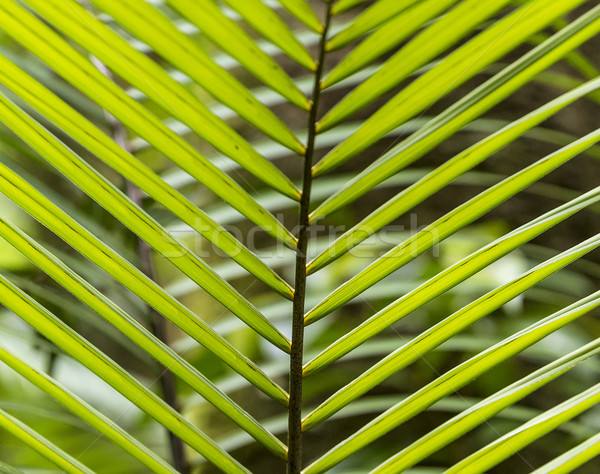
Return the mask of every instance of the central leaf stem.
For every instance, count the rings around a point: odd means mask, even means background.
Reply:
[[[322,75],[326,40],[331,16],[330,7],[328,3],[325,23],[319,46],[318,59],[312,96],[312,104],[308,119],[308,137],[306,151],[304,156],[303,185],[299,211],[298,225],[299,229],[296,256],[295,279],[295,290],[293,302],[292,321],[292,340],[290,358],[290,368],[289,391],[290,395],[288,425],[288,455],[287,474],[299,474],[302,469],[302,436],[301,421],[302,417],[303,361],[304,317],[306,289],[306,267],[309,233],[309,217],[311,196],[312,178],[311,171],[314,157],[317,116],[321,89],[320,84]]]

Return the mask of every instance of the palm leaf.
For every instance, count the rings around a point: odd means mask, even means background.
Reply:
[[[180,31],[159,11],[143,1],[128,2],[126,9],[120,2],[98,0],[94,3],[147,44],[180,71],[186,74],[213,95],[216,99],[236,112],[266,134],[295,151],[303,152],[303,147],[277,116],[264,106],[234,77],[218,66],[208,54],[187,36]],[[303,45],[297,45],[294,49],[302,52],[296,54],[305,58]],[[159,30],[161,34],[152,34]]]
[[[389,469],[403,470],[409,467],[432,452],[432,448],[438,449],[475,426],[482,423],[493,415],[513,404],[562,374],[571,367],[586,359],[595,355],[598,348],[598,342],[595,341],[542,368],[499,392],[469,408],[437,428],[376,468],[374,472],[384,472]],[[534,333],[536,328],[532,328]]]
[[[600,388],[596,385],[584,392],[566,401],[532,420],[513,432],[509,433],[450,468],[447,472],[455,472],[459,471],[470,472],[479,472],[487,466],[492,466],[513,453],[515,449],[520,449],[525,445],[532,442],[558,425],[568,420],[595,405],[598,401],[598,392]]]
[[[2,410],[0,410],[0,426],[21,440],[26,443],[45,457],[57,467],[68,473],[92,473],[93,471],[84,466],[74,458],[63,451],[51,442],[21,422]]]
[[[112,439],[125,450],[130,453],[155,472],[169,473],[174,471],[171,467],[148,448],[135,439],[109,419],[48,376],[32,368],[9,352],[0,348],[0,357],[3,363],[10,367],[32,383],[39,387],[72,412],[95,428],[103,435]]]
[[[462,127],[495,105],[528,82],[566,54],[596,34],[598,30],[599,10],[594,9],[579,18],[574,22],[516,61],[458,101],[412,136],[395,146],[363,171],[344,188],[320,205],[311,215],[312,221],[328,214],[366,192],[405,166],[422,156]]]
[[[536,470],[535,472],[541,473],[554,472],[571,472],[575,469],[598,455],[598,442],[599,436],[595,435],[584,442]]]
[[[589,370],[597,376],[598,328],[591,315],[599,307],[598,229],[580,223],[599,212],[600,189],[592,178],[599,155],[600,130],[593,120],[571,118],[600,103],[598,68],[586,50],[600,31],[600,7],[587,0],[537,0],[484,2],[473,0],[198,0],[6,0],[0,3],[0,123],[0,192],[15,206],[0,215],[0,252],[10,253],[13,268],[0,269],[0,327],[21,342],[0,348],[0,361],[42,392],[35,399],[57,402],[73,416],[51,415],[52,431],[27,410],[29,399],[11,405],[19,384],[1,384],[0,428],[18,441],[13,455],[0,446],[0,457],[25,470],[54,466],[67,472],[102,471],[113,452],[124,456],[123,472],[189,472],[209,464],[223,472],[272,472],[317,473],[336,468],[345,471],[398,472],[437,464],[452,471],[485,472],[554,430],[569,438],[572,448],[561,454],[549,449],[538,472],[569,472],[598,455],[600,443],[584,413],[598,404],[600,388],[589,383]],[[486,442],[471,433],[497,416],[511,427]],[[93,454],[77,434],[90,428],[106,438]],[[412,232],[392,227],[423,211],[428,224]],[[567,381],[543,408],[522,405],[556,387],[558,379]],[[447,459],[442,449],[464,437],[472,450]],[[552,344],[558,337],[570,342],[560,354]],[[507,367],[507,373],[493,383],[486,379]],[[423,418],[430,430],[410,431]],[[122,413],[107,413],[121,402],[128,403]],[[89,394],[80,374],[89,374]],[[511,107],[523,99],[524,113]]]
[[[526,330],[524,335],[518,334],[514,336],[514,344],[501,343],[485,352],[458,366],[432,382],[416,393],[381,414],[356,433],[338,445],[305,469],[307,473],[320,471],[338,463],[353,452],[366,444],[383,435],[395,427],[419,413],[424,407],[432,404],[445,394],[453,392],[482,372],[489,369],[502,360],[503,354],[508,355],[512,349],[520,344],[526,345],[532,341],[536,340],[536,333],[530,340]],[[588,306],[579,311],[579,303],[563,310],[549,319],[564,315],[576,317],[587,312]],[[473,303],[472,309],[485,302],[485,297]],[[537,336],[542,337],[548,333],[542,330],[538,332]],[[588,309],[592,309],[596,306],[592,305]],[[567,317],[567,321],[572,320]]]

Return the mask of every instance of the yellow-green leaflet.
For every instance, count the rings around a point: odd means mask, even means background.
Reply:
[[[110,323],[130,339],[186,383],[210,403],[221,411],[257,440],[279,456],[285,458],[286,448],[281,442],[265,429],[252,417],[191,365],[169,347],[154,336],[132,317],[108,299],[49,252],[16,228],[0,218],[0,235],[26,256],[31,261],[68,291]]]
[[[575,213],[597,202],[600,197],[600,188],[596,188],[574,200],[547,213],[487,245],[446,269],[392,303],[339,340],[345,346],[344,354],[365,340],[360,334],[367,330],[370,334],[378,332],[464,280],[528,241]],[[306,364],[305,373],[308,374],[317,370],[317,366],[322,367],[313,360]],[[305,319],[305,324],[310,324],[316,320],[309,313]],[[337,352],[335,358],[340,357]]]
[[[30,76],[26,74],[0,54],[0,83],[24,100],[95,154],[99,158],[147,193],[230,256],[244,268],[282,295],[289,299],[294,295],[289,284],[263,263],[240,242],[181,194],[168,185],[151,170],[121,147],[84,117]]]
[[[158,421],[216,465],[227,472],[247,472],[240,464],[154,394],[132,377],[126,371],[63,323],[51,313],[29,297],[0,275],[0,298],[3,304],[55,344],[109,384],[129,400]]]
[[[455,12],[461,9],[461,5],[426,29],[383,64],[378,70],[331,109],[319,123],[319,131],[324,131],[332,127],[361,107],[362,103],[357,103],[357,108],[347,111],[346,107],[355,100],[353,96],[363,97],[362,89],[369,83],[369,89],[380,83],[380,77],[388,77],[392,74],[398,74],[398,82],[426,64],[440,52],[444,52],[457,40],[468,33],[473,24],[479,24],[479,16],[469,10],[465,10],[471,14],[465,16],[464,12],[458,17]],[[321,88],[325,89],[339,82],[367,66],[417,31],[430,20],[460,0],[425,0],[393,18],[376,30],[339,62],[323,81]],[[467,1],[479,6],[495,7],[496,3]],[[446,25],[454,23],[455,28],[448,29]],[[329,120],[330,114],[335,114],[335,120]],[[456,18],[463,20],[458,23]],[[498,4],[508,1],[502,0]]]
[[[354,434],[341,442],[304,470],[304,474],[313,474],[327,469],[337,464],[366,445],[408,420],[448,394],[454,392],[494,366],[503,361],[568,323],[581,316],[597,306],[597,304],[582,305],[578,302],[545,319],[541,325],[534,325],[533,331],[522,331],[501,342],[454,368],[378,416]],[[485,302],[487,294],[448,318],[434,327],[445,333],[451,327],[443,328],[457,316],[464,315],[468,318],[473,317],[473,322],[477,320],[479,315],[483,316],[503,304],[497,299],[508,300],[521,293],[513,285],[522,286],[523,290],[531,283],[527,281],[536,271],[532,271],[524,275],[524,281],[517,280],[491,293],[494,297],[492,302]],[[600,245],[600,238],[596,236],[552,259],[549,264],[557,270],[587,253]],[[512,295],[503,295],[503,288],[508,288]],[[537,267],[543,272],[543,265]]]
[[[354,40],[361,37],[374,28],[388,21],[399,13],[415,4],[419,0],[378,0],[362,13],[346,28],[337,34],[327,43],[326,47],[328,51],[333,51],[342,47]],[[405,23],[405,27],[411,27],[413,26]]]
[[[299,153],[304,153],[304,147],[286,125],[272,112],[253,96],[247,88],[228,72],[216,64],[202,48],[191,38],[177,29],[170,20],[154,7],[143,0],[129,0],[125,3],[119,0],[90,0],[98,7],[109,14],[119,23],[147,44],[179,70],[186,74],[221,102],[236,112],[243,118],[267,135],[290,149]]]
[[[566,27],[478,87],[423,126],[420,130],[401,142],[352,179],[337,192],[323,202],[311,215],[311,222],[327,215],[354,201],[379,184],[425,154],[447,138],[503,100],[524,84],[536,78],[540,73],[577,47],[595,35],[600,31],[600,7],[596,7],[572,22]]]
[[[4,97],[0,94],[0,120],[51,164],[58,169],[76,185],[117,218],[133,232],[155,249],[212,296],[244,321],[258,333],[283,351],[289,351],[289,341],[251,304],[228,283],[220,278],[208,265],[174,238],[159,224],[88,164],[70,151],[48,132]]]
[[[170,474],[177,472],[157,455],[121,428],[114,422],[81,399],[50,377],[36,370],[0,346],[0,360],[33,384],[42,390],[77,416],[87,423],[104,436],[113,441],[155,473]]]
[[[596,355],[600,352],[600,340],[596,340],[568,354],[525,377],[476,404],[449,420],[415,442],[372,470],[371,474],[382,474],[388,472],[400,472],[405,470],[474,428],[506,408],[514,404],[542,386],[550,382],[585,360]],[[590,297],[584,300],[589,301]]]
[[[295,248],[295,239],[281,223],[259,205],[233,180],[197,152],[181,138],[170,130],[155,116],[127,95],[66,42],[43,23],[24,9],[16,5],[13,0],[0,2],[0,19],[2,29],[51,66],[60,74],[119,120],[138,134],[196,179],[249,219],[292,248]]]
[[[565,256],[559,256],[538,266],[520,278],[493,291],[472,303],[393,352],[373,366],[333,395],[307,416],[304,425],[308,429],[323,421],[348,404],[385,380],[461,330],[487,315],[493,310],[518,295],[517,290],[521,293],[574,260],[579,254],[574,257],[571,251]],[[355,339],[363,333],[371,329],[371,336],[379,331],[372,327],[382,323],[389,325],[408,314],[400,305],[395,303],[388,309],[384,310],[350,333],[349,340]],[[343,337],[338,346],[346,350]],[[394,314],[394,310],[402,312],[398,315]],[[428,299],[419,301],[422,305]]]
[[[85,466],[41,435],[0,408],[0,427],[7,431],[44,457],[64,472],[71,474],[94,474],[91,470]]]
[[[340,287],[307,313],[306,318],[317,320],[358,295],[391,273],[415,258],[453,233],[476,220],[487,212],[510,198],[545,175],[572,159],[600,140],[600,128],[553,153],[490,188],[448,213],[389,251]]]
[[[172,115],[186,124],[218,150],[239,163],[246,169],[269,185],[283,194],[294,199],[298,197],[298,191],[290,180],[270,162],[261,156],[236,132],[223,121],[212,113],[200,100],[167,74],[159,65],[132,47],[109,28],[90,14],[73,0],[25,0],[31,7],[36,9],[44,18],[84,47],[88,51],[122,77],[141,90],[156,103]]]
[[[595,79],[563,95],[510,124],[447,161],[442,165],[409,187],[399,193],[356,225],[346,232],[308,264],[307,269],[309,274],[314,273],[353,248],[361,242],[445,186],[456,178],[474,167],[513,141],[576,100],[587,95],[600,87],[600,79]]]
[[[302,109],[309,110],[310,102],[294,83],[292,79],[279,67],[275,61],[257,47],[255,42],[238,26],[224,15],[212,0],[166,0],[167,4],[196,26],[209,38],[217,44],[238,61],[252,74],[274,90]]]
[[[562,424],[594,406],[600,402],[600,383],[558,405],[505,435],[469,456],[444,472],[449,473],[457,473],[474,474],[487,471],[512,455],[517,451],[533,442]]]
[[[575,471],[581,465],[600,455],[600,433],[595,435],[541,467],[534,471],[535,474],[568,474]]]
[[[282,6],[314,32],[320,34],[323,30],[323,26],[321,22],[306,0],[277,0]]]
[[[260,0],[224,0],[224,2],[239,13],[254,29],[260,33],[267,39],[276,45],[290,57],[303,66],[312,71],[316,70],[316,63],[306,48],[298,40],[294,34],[275,12],[268,7]]]
[[[271,397],[285,405],[288,403],[288,394],[270,379],[254,364],[235,349],[192,312],[168,294],[163,289],[106,245],[99,240],[46,198],[34,188],[4,165],[0,164],[0,189],[2,193],[87,258],[104,270],[115,279],[217,356],[241,375]]]
[[[339,14],[349,10],[352,8],[365,2],[367,0],[337,0],[332,7],[332,14]]]
[[[482,69],[512,50],[534,33],[540,30],[562,15],[586,0],[566,0],[559,2],[552,0],[532,0],[526,5],[496,23],[479,35],[446,57],[442,62],[406,87],[366,120],[358,131],[325,156],[314,168],[314,175],[320,175],[353,157],[381,138],[389,132],[462,84]],[[378,84],[378,90],[385,90],[390,85],[395,83],[395,76]],[[327,120],[335,120],[334,116],[330,114],[320,124],[318,129],[327,128]],[[363,100],[360,96],[355,96],[355,100]],[[364,95],[370,95],[370,90],[366,90]]]

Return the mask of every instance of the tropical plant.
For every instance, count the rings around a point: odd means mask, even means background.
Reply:
[[[600,453],[596,405],[600,400],[599,367],[600,325],[591,317],[599,305],[596,222],[600,189],[597,185],[600,131],[595,123],[562,128],[561,115],[600,104],[600,76],[584,49],[600,31],[600,7],[590,0],[334,0],[1,0],[0,5],[0,145],[2,268],[0,279],[2,380],[0,462],[2,473],[55,468],[68,472],[284,472],[312,474],[330,470],[386,473],[417,469],[463,473],[512,469],[542,472],[572,472]],[[525,114],[509,105],[522,93]],[[544,435],[551,444],[531,450]]]

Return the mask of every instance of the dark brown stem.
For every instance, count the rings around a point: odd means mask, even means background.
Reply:
[[[158,363],[158,379],[164,401],[175,410],[180,411],[174,374],[162,365]],[[189,473],[189,464],[186,457],[184,444],[182,440],[170,431],[167,430],[173,467],[183,474]],[[147,306],[146,311],[151,331],[157,339],[168,345],[168,333],[166,319],[152,307]],[[137,236],[136,241],[137,253],[141,269],[150,279],[154,280],[154,271],[152,263],[152,250],[149,244]],[[132,152],[125,127],[114,117],[106,112],[107,118],[111,127],[114,141],[127,151]],[[129,181],[126,181],[126,194],[138,206],[143,209],[143,193],[137,186]],[[107,77],[112,78],[112,73],[105,65],[96,58],[92,58],[95,65]]]
[[[287,474],[299,474],[302,469],[302,435],[301,422],[303,378],[302,370],[303,362],[304,319],[306,286],[306,266],[309,231],[309,217],[311,196],[312,178],[311,170],[314,156],[317,117],[320,94],[320,84],[322,75],[326,41],[330,20],[330,8],[328,4],[325,24],[319,47],[318,66],[316,71],[312,99],[312,104],[308,120],[308,135],[307,146],[304,158],[303,185],[299,211],[298,225],[299,229],[296,256],[295,279],[295,290],[293,302],[292,321],[292,337],[290,357],[290,366],[289,389],[290,397],[288,421],[288,453]]]

